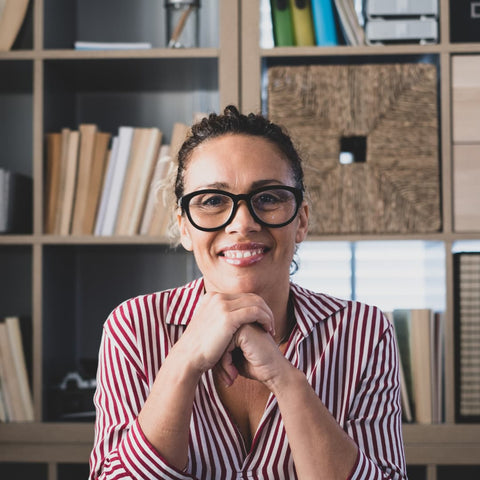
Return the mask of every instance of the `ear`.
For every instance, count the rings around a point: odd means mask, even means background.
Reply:
[[[184,215],[178,214],[177,215],[177,220],[179,228],[180,236],[180,240],[183,247],[188,251],[192,251],[193,249],[193,245],[187,226],[187,221]]]
[[[309,210],[307,202],[303,201],[298,214],[298,219],[299,221],[296,234],[295,240],[297,244],[298,244],[304,241],[307,235],[308,229],[308,224]]]

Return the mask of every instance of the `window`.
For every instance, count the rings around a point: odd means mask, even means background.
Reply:
[[[299,247],[298,254],[299,271],[293,276],[293,281],[307,288],[343,298],[349,298],[378,306],[385,311],[390,311],[396,308],[429,308],[439,311],[445,310],[445,250],[442,242],[409,241],[321,242],[303,242]]]

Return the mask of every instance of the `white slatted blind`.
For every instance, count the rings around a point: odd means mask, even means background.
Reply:
[[[350,242],[305,242],[300,245],[298,253],[299,261],[299,269],[292,280],[308,288],[343,298],[350,298],[377,305],[385,311],[389,311],[395,308],[429,308],[440,311],[445,309],[445,252],[443,242],[407,241]]]

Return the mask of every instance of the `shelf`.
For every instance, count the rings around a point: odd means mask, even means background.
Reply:
[[[22,456],[29,448],[28,461],[32,462],[47,461],[53,461],[56,457],[55,450],[60,448],[64,462],[87,462],[90,451],[94,428],[93,423],[71,423],[47,422],[28,424],[4,424],[0,430],[0,461],[23,461]],[[480,446],[480,425],[403,425],[407,460],[410,465],[418,465],[435,464],[442,465],[478,465],[478,450]]]

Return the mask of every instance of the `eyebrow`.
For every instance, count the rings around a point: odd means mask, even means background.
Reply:
[[[264,186],[271,185],[285,185],[277,179],[265,179],[263,180],[259,180],[252,183],[251,188],[253,190]],[[215,182],[201,187],[201,189],[207,188],[218,189],[226,190],[231,186],[226,183],[222,182]]]

